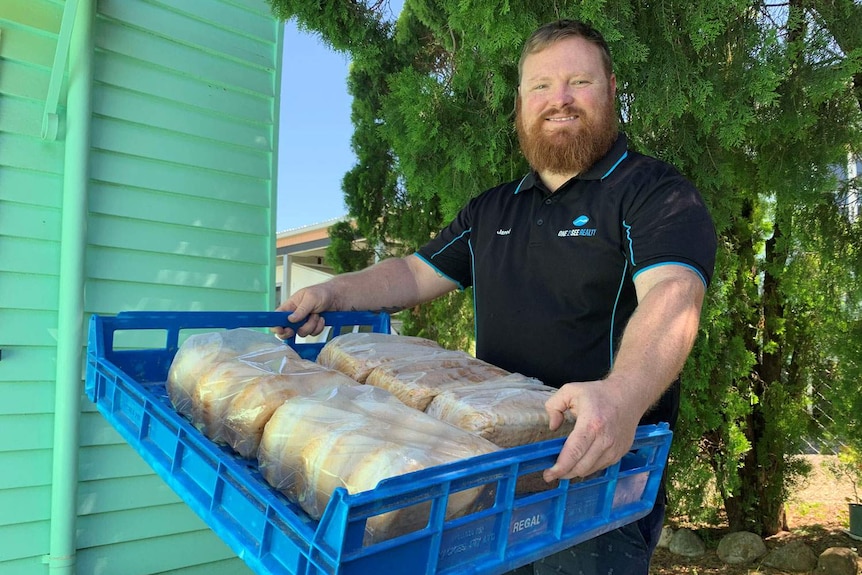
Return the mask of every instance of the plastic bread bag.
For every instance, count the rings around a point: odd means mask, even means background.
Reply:
[[[486,381],[479,385],[454,387],[437,395],[426,411],[428,415],[482,437],[503,448],[507,448],[565,436],[572,431],[575,421],[574,416],[567,412],[563,424],[556,430],[550,430],[550,418],[544,407],[546,401],[555,393],[556,389],[542,384],[539,380],[515,373],[501,378]]]
[[[385,363],[400,359],[420,358],[434,350],[443,350],[435,341],[419,337],[372,333],[349,333],[335,337],[324,345],[319,354],[316,361],[320,364],[343,373],[363,384],[369,373],[375,368]]]
[[[323,391],[328,392],[337,387],[361,385],[342,373],[323,367],[313,361],[301,360],[286,360],[281,366],[278,373],[270,377],[261,377],[253,379],[236,392],[229,400],[223,414],[223,424],[220,428],[220,437],[238,453],[244,457],[255,458],[264,428],[275,410],[285,401],[296,396],[307,395]]]
[[[507,371],[460,351],[441,350],[432,352],[419,358],[397,360],[382,364],[371,371],[367,377],[365,383],[391,392],[408,406],[425,411],[436,395],[449,389],[467,384],[476,384],[491,380],[496,380],[509,374]]]
[[[259,468],[265,480],[296,503],[313,519],[320,518],[335,488],[342,487],[352,494],[374,489],[381,480],[418,470],[498,450],[492,443],[428,416],[420,411],[407,407],[387,391],[367,386],[357,386],[288,400],[277,409],[266,426],[258,452]],[[430,503],[424,502],[369,518],[366,524],[365,543],[373,543],[420,528],[427,523]],[[456,517],[490,504],[485,486],[450,494],[447,509],[447,517]]]
[[[292,348],[276,339],[273,335],[252,329],[241,328],[229,330],[217,331],[195,334],[188,337],[179,348],[170,366],[166,383],[166,390],[171,401],[177,411],[190,417],[192,408],[191,397],[202,375],[219,363],[248,355],[256,357],[255,362],[278,361],[283,358],[299,359],[299,355]]]

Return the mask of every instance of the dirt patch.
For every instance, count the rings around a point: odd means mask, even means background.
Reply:
[[[787,521],[789,530],[768,538],[764,541],[769,550],[792,541],[804,541],[818,555],[830,547],[849,547],[855,549],[857,554],[862,553],[862,542],[850,538],[845,531],[848,525],[848,508],[846,498],[853,496],[852,487],[849,482],[838,480],[825,468],[831,456],[805,455],[812,467],[811,475],[800,486],[787,505]],[[718,558],[716,549],[721,538],[728,533],[727,526],[701,526],[683,525],[696,530],[706,544],[708,553],[698,558],[689,558],[673,555],[666,549],[658,549],[654,555],[650,571],[651,575],[777,575],[785,573],[756,563],[748,565],[727,565]],[[676,528],[673,518],[668,518],[668,524]],[[858,563],[862,574],[862,558]]]

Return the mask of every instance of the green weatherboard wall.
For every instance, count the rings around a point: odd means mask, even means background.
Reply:
[[[73,42],[69,62],[89,57],[93,76],[85,172],[89,172],[84,196],[81,324],[93,313],[110,314],[125,310],[271,310],[274,304],[274,232],[276,132],[282,27],[262,0],[77,0],[95,7],[91,55],[76,54]],[[42,128],[66,4],[63,0],[0,0],[0,399],[0,573],[7,575],[49,574],[53,527],[69,520],[74,525],[75,572],[88,575],[201,574],[213,575],[250,573],[243,563],[188,509],[104,421],[85,397],[75,418],[80,435],[76,470],[72,470],[77,511],[72,518],[52,517],[52,469],[55,465],[58,382],[59,317],[66,286],[61,285],[61,254],[65,254],[64,210],[78,209],[63,176],[68,174],[66,119],[69,65],[58,98],[59,132],[55,140],[42,138]]]

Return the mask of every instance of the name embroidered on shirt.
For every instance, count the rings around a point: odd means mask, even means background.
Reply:
[[[496,232],[497,234],[498,235],[503,236],[511,234],[511,228],[507,230],[500,229]]]

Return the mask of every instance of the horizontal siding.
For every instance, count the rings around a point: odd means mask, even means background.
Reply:
[[[56,34],[59,29],[62,18],[62,7],[50,0],[3,0],[2,9],[0,13],[0,21],[4,20],[36,31],[41,31]]]
[[[96,314],[112,314],[118,311],[150,311],[154,310],[167,311],[206,311],[210,310],[257,309],[269,310],[275,307],[274,302],[270,305],[260,303],[260,294],[256,292],[240,292],[210,289],[206,287],[193,288],[188,286],[160,285],[153,285],[146,290],[142,290],[139,284],[110,281],[90,280],[87,285],[87,309]]]
[[[59,209],[61,205],[62,191],[62,176],[58,174],[18,169],[0,164],[0,201],[23,203],[35,206],[48,207]],[[38,189],[38,193],[33,192]]]
[[[118,119],[136,123],[145,123],[151,127],[178,132],[191,136],[213,140],[229,145],[234,148],[270,151],[272,147],[272,130],[270,126],[263,123],[229,117],[214,111],[170,100],[154,94],[146,94],[109,85],[101,85],[94,95],[93,106],[94,113],[102,117]]]
[[[3,60],[2,65],[2,74],[0,74],[0,95],[32,100],[39,102],[45,102],[50,82],[50,68],[34,67],[23,63]]]
[[[90,279],[111,280],[119,282],[135,282],[140,284],[166,284],[176,286],[204,287],[214,289],[265,294],[269,288],[267,280],[272,280],[260,273],[259,266],[243,262],[209,258],[187,257],[168,254],[151,253],[121,249],[112,249],[95,247],[90,249],[87,266]],[[139,289],[148,289],[141,285]]]
[[[0,132],[5,132],[33,137],[41,137],[41,124],[44,111],[44,105],[41,101],[20,99],[16,100],[9,96],[0,108]]]
[[[4,276],[3,281],[0,285],[0,299],[5,307],[27,310],[45,310],[55,308],[59,297],[59,284],[57,276],[48,276],[40,274],[19,274],[7,272]]]
[[[0,526],[6,526],[21,523],[32,523],[38,521],[46,521],[50,519],[51,497],[51,490],[49,485],[0,490]]]
[[[251,575],[252,571],[239,559],[234,557],[229,559],[189,567],[182,569],[182,575]],[[163,572],[165,575],[177,573],[172,570]]]
[[[0,131],[0,160],[4,166],[26,169],[54,174],[62,174],[64,157],[64,150],[62,146],[56,143],[50,143],[31,137],[26,137]],[[9,101],[4,99],[3,104]]]
[[[5,561],[0,557],[0,572],[4,575],[43,575],[46,571],[46,567],[42,560],[42,555],[17,560]]]
[[[49,554],[50,521],[39,521],[27,523],[18,523],[14,525],[0,526],[0,557],[4,560],[16,560]],[[5,575],[6,571],[0,562],[0,571]]]
[[[161,67],[186,76],[205,80],[221,87],[264,97],[273,97],[274,87],[271,81],[271,70],[265,67],[264,54],[256,53],[253,62],[237,60],[211,51],[208,46],[190,45],[186,43],[190,38],[184,35],[168,38],[137,28],[138,22],[124,22],[112,19],[109,14],[100,11],[99,33],[96,37],[96,48],[144,61],[151,65]],[[171,12],[163,11],[162,20],[167,23],[176,17]],[[272,66],[272,47],[269,53],[269,66]],[[107,3],[109,7],[117,7],[116,1]],[[251,44],[247,38],[244,44]]]
[[[108,217],[93,214],[90,221],[89,239],[92,246],[110,246],[127,250],[201,258],[266,265],[265,253],[269,239],[264,236],[255,236],[214,229],[181,227],[172,224],[128,218]]]
[[[20,406],[24,413],[38,413],[43,412],[41,407],[37,410],[35,406],[50,406],[52,412],[54,407],[53,389],[54,379],[57,374],[57,351],[50,339],[42,346],[33,345],[29,342],[22,342],[20,336],[16,339],[0,340],[3,351],[3,369],[0,369],[0,392],[3,398],[3,407],[0,407],[0,413],[14,413],[12,404]],[[26,314],[14,313],[10,311],[0,311],[0,322],[20,320],[26,322]],[[0,334],[5,334],[7,330],[0,330]],[[56,318],[56,313],[52,317]]]
[[[51,482],[51,452],[47,449],[37,451],[24,451],[0,452],[0,469],[7,470],[15,470],[15,473],[0,473],[0,490],[40,486],[49,486]]]
[[[4,575],[34,575],[47,570],[41,559],[49,550],[54,394],[56,360],[59,240],[64,143],[41,140],[41,125],[64,4],[46,0],[1,0],[0,5],[0,215],[0,343],[3,355],[0,365],[0,471],[0,572]],[[61,90],[61,105],[65,96]]]
[[[30,66],[37,67],[48,70],[52,67],[56,48],[56,32],[59,28],[59,22],[56,23],[57,28],[52,28],[52,34],[29,27],[23,27],[21,23],[10,20],[7,5],[27,3],[29,8],[37,3],[26,0],[4,0],[3,8],[0,12],[0,25],[3,29],[3,41],[0,45],[0,58],[8,62],[23,62]],[[46,20],[51,23],[54,19],[52,13]]]
[[[180,499],[169,486],[156,475],[132,477],[81,482],[79,489],[79,515],[85,515],[101,514],[117,511],[180,503]]]
[[[60,243],[56,241],[45,241],[5,236],[0,233],[0,272],[13,272],[46,275],[58,273],[59,265]],[[5,209],[5,204],[0,201],[0,210]],[[0,325],[0,334],[4,326]],[[0,341],[4,341],[1,336]]]
[[[113,445],[121,443],[124,441],[120,435],[97,410],[82,410],[81,419],[81,433],[79,441],[82,446],[96,446]],[[84,400],[84,405],[91,406],[95,409],[91,402]]]
[[[0,212],[0,229],[3,235],[13,236],[21,238],[40,240],[58,241],[60,235],[61,213],[59,209],[20,203],[6,202]]]
[[[153,470],[125,443],[121,444],[85,447],[80,448],[79,463],[79,481],[90,481],[104,479],[111,479],[151,475]]]
[[[225,173],[265,180],[270,177],[269,151],[265,150],[255,150],[189,136],[178,132],[155,128],[146,125],[96,117],[93,122],[92,147],[99,150],[108,151],[131,156],[142,157],[220,173]]]
[[[221,233],[230,232],[241,234],[263,235],[259,225],[255,225],[263,214],[266,207],[186,194],[166,193],[160,191],[141,188],[125,187],[121,189],[113,184],[93,183],[90,189],[90,213],[125,218],[140,219],[145,216],[153,218],[157,217],[159,222],[189,228],[215,230]]]
[[[264,207],[269,205],[269,181],[198,169],[192,167],[141,158],[103,152],[96,150],[91,155],[92,160],[91,175],[92,179],[98,182],[132,186],[151,190],[183,194],[204,199],[209,198],[216,200],[231,201]]]
[[[153,506],[80,516],[78,522],[78,545],[82,548],[144,540],[166,535],[173,536],[206,529],[206,525],[183,504],[177,503],[160,506]]]
[[[78,508],[79,515],[95,515],[134,509],[180,504],[178,496],[156,475],[141,476],[81,482],[79,489]],[[41,485],[2,490],[0,494],[0,526],[49,520],[51,511],[51,485]]]
[[[0,451],[11,452],[44,449],[51,449],[53,441],[53,414],[22,414],[18,415],[0,415],[0,428],[3,432],[0,436]]]
[[[150,34],[199,48],[226,58],[232,59],[246,66],[257,66],[263,69],[269,69],[272,65],[272,57],[273,45],[272,40],[259,39],[255,41],[241,34],[232,26],[228,28],[214,26],[209,22],[204,22],[192,15],[174,11],[166,11],[157,5],[146,2],[128,2],[124,0],[102,0],[99,6],[101,15],[140,29]]]
[[[53,311],[39,311],[12,309],[0,307],[0,348],[11,346],[53,347],[56,343],[57,333],[57,313]],[[28,376],[24,381],[31,380]],[[4,358],[3,364],[8,358]],[[4,371],[7,366],[3,365]]]
[[[266,107],[266,99],[247,93],[229,91],[200,79],[175,74],[169,70],[149,65],[142,61],[111,53],[97,52],[94,58],[94,71],[97,82],[97,88],[103,85],[119,87],[160,98],[165,98],[192,107],[196,107],[245,121],[265,124],[272,121],[272,110]]]
[[[236,556],[212,531],[204,530],[195,532],[153,538],[141,541],[94,547],[79,550],[77,561],[78,572],[83,574],[106,575],[148,575],[178,570],[190,566],[197,566],[210,563],[219,564],[224,560]],[[253,573],[240,561],[234,558],[235,571],[228,571],[233,575],[249,575]],[[184,575],[185,571],[176,571]]]
[[[197,0],[151,0],[151,3],[185,15],[191,16],[216,28],[233,30],[251,39],[262,41],[275,44],[277,30],[272,21],[272,14],[267,1],[253,0],[240,3],[234,2],[219,2],[219,9],[215,10]]]

